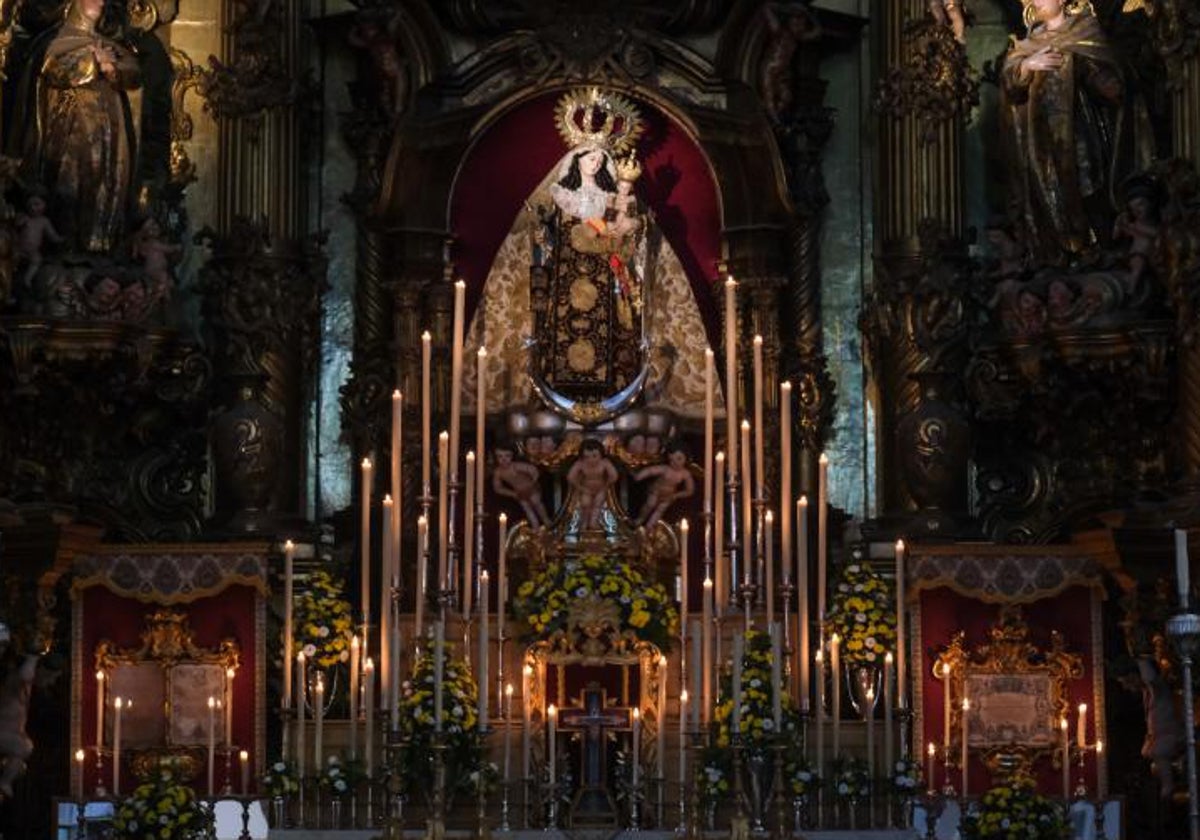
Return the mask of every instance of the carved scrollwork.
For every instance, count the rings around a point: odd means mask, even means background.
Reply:
[[[205,100],[205,108],[215,117],[221,119],[254,118],[266,111],[291,105],[298,95],[299,83],[287,64],[283,51],[287,11],[286,4],[277,0],[236,0],[233,23],[229,26],[233,58],[228,64],[213,56],[208,59],[209,69],[201,71],[202,75],[198,88]]]

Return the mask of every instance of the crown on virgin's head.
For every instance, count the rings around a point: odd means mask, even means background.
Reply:
[[[643,130],[643,124],[638,109],[630,100],[618,93],[593,87],[575,89],[564,94],[556,105],[555,120],[560,134],[570,149],[585,145],[600,147],[615,157],[631,150]]]
[[[635,153],[630,153],[627,157],[615,160],[615,169],[618,180],[632,182],[637,180],[641,175],[643,170],[641,165],[638,161]]]

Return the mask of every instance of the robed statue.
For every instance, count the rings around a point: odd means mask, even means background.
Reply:
[[[1003,107],[1017,192],[1015,203],[1031,252],[1049,264],[1078,257],[1108,238],[1116,208],[1116,196],[1125,178],[1149,164],[1150,145],[1147,118],[1121,62],[1087,1],[1026,0],[1026,20],[1030,27],[1025,38],[1014,41],[1006,57],[1002,71]]]
[[[61,26],[49,35],[41,61],[28,69],[35,76],[23,85],[26,133],[23,151],[26,176],[45,196],[48,216],[70,250],[80,252],[108,252],[122,240],[134,173],[134,131],[126,91],[140,84],[139,62],[132,52],[96,30],[104,9],[104,0],[70,0]]]

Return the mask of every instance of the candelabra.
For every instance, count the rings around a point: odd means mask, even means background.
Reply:
[[[430,840],[441,840],[445,833],[445,769],[445,756],[446,746],[442,732],[435,732],[432,737],[431,749],[433,754],[434,781],[432,795],[432,812],[428,822],[428,829],[426,837]]]
[[[510,810],[510,804],[509,800],[510,792],[510,782],[506,777],[501,783],[502,800],[501,805],[500,823],[498,830],[503,833],[507,833],[511,832],[511,828],[509,820]]]
[[[1086,800],[1089,794],[1086,782],[1086,757],[1089,752],[1099,753],[1102,749],[1102,744],[1098,741],[1091,744],[1075,745],[1072,750],[1075,755],[1078,777],[1073,792],[1074,800]]]
[[[703,752],[705,745],[705,737],[702,730],[693,730],[689,735],[689,750],[691,751],[692,765],[690,799],[690,820],[687,813],[681,814],[681,824],[682,832],[688,840],[701,840],[703,834],[700,822],[701,798],[701,792],[703,781]],[[681,790],[681,812],[683,807],[682,802],[684,795]]]
[[[753,625],[752,613],[754,601],[758,588],[750,579],[745,579],[742,584],[738,588],[738,593],[742,600],[744,607],[745,630],[749,631]]]
[[[787,818],[787,801],[788,785],[785,776],[785,761],[784,754],[787,746],[782,738],[772,745],[774,761],[775,836],[776,840],[789,840],[791,833]]]
[[[1183,686],[1185,723],[1188,791],[1188,816],[1190,840],[1200,840],[1200,803],[1198,799],[1197,768],[1195,748],[1195,717],[1192,684],[1192,662],[1200,647],[1200,615],[1185,611],[1169,619],[1166,623],[1166,631],[1181,661]]]
[[[926,827],[925,834],[926,840],[937,840],[937,825],[945,808],[947,797],[943,795],[939,795],[932,788],[927,794],[924,801]]]
[[[103,746],[98,743],[95,748],[96,756],[96,785],[94,793],[96,798],[103,798],[107,796],[107,791],[103,783],[104,751]]]
[[[232,758],[234,751],[233,745],[227,745],[224,749],[224,784],[221,790],[221,796],[232,796],[234,792],[232,784]]]
[[[485,775],[482,768],[480,768],[476,790],[477,794],[476,803],[477,807],[476,818],[476,829],[473,836],[478,840],[488,840],[491,836],[490,826],[487,819],[487,793],[485,781]]]
[[[749,836],[749,821],[745,809],[743,777],[744,747],[743,739],[739,732],[731,736],[733,791],[733,798],[735,809],[734,815],[731,819],[730,836],[734,838],[743,838]]]

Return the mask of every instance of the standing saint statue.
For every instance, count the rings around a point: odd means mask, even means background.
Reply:
[[[1136,97],[1120,61],[1087,2],[1056,0],[1026,0],[1027,37],[1014,41],[1004,61],[1002,76],[1003,110],[1018,194],[1016,203],[1032,253],[1049,264],[1075,258],[1106,239],[1116,211],[1115,195],[1125,177],[1149,164],[1149,134],[1145,112]]]
[[[100,33],[95,29],[104,11],[104,0],[70,0],[61,27],[51,36],[40,65],[29,69],[37,75],[31,90],[35,97],[23,154],[28,175],[44,192],[48,204],[47,213],[69,249],[80,252],[107,252],[118,244],[124,231],[133,176],[134,132],[126,90],[137,87],[141,79],[136,55]]]

